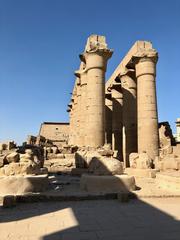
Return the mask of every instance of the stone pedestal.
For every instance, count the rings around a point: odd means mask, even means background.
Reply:
[[[118,84],[113,84],[111,91],[112,95],[112,150],[117,151],[117,157],[121,160],[123,160],[122,147],[122,117],[122,113],[123,97],[120,83],[116,83]]]
[[[135,181],[134,177],[125,175],[121,175],[105,176],[101,176],[91,175],[83,174],[80,181],[80,186],[81,190],[84,190],[88,192],[100,193],[107,192],[111,193],[123,191],[123,192],[127,192],[136,189],[135,185]]]
[[[129,70],[127,69],[124,73],[120,75],[123,97],[123,106],[122,110],[123,114],[123,159],[125,164],[125,168],[130,166],[129,161],[129,157],[130,153],[135,152],[137,152],[137,101],[136,94],[137,96],[136,79],[134,70]]]
[[[137,108],[138,114],[137,112],[138,120],[138,153],[146,152],[153,160],[159,155],[159,143],[158,120],[157,109],[156,88],[155,79],[156,75],[156,71],[157,53],[153,51],[144,55],[143,57],[137,57],[135,66],[137,81],[138,92],[137,97],[137,101],[138,105]]]

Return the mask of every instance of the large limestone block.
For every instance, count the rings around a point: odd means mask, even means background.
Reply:
[[[136,188],[135,183],[135,178],[132,176],[123,175],[105,176],[98,176],[85,174],[81,176],[80,185],[81,190],[84,190],[88,192],[93,192],[97,193],[102,192],[119,192],[124,191],[126,192],[137,189]]]
[[[41,192],[47,190],[50,186],[49,182],[48,177],[47,175],[42,175],[34,176],[28,175],[30,176],[14,176],[4,177],[0,177],[0,194],[1,196],[9,194],[15,194],[15,195],[27,193],[37,192]]]
[[[113,175],[122,174],[123,172],[123,167],[122,163],[118,160],[114,158],[103,157],[97,158],[99,157],[93,157],[89,165],[89,172],[91,172],[96,175]]]

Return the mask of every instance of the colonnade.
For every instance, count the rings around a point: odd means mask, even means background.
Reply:
[[[88,39],[84,53],[80,55],[81,62],[81,66],[79,70],[75,72],[76,77],[76,81],[68,111],[70,112],[70,144],[81,146],[92,147],[96,148],[104,145],[104,143],[110,143],[113,150],[117,152],[117,157],[124,162],[127,168],[129,165],[129,154],[133,152],[141,153],[146,152],[153,159],[158,156],[159,142],[157,105],[156,92],[156,65],[158,56],[156,51],[149,42],[136,42],[132,49],[131,49],[113,74],[110,81],[105,84],[105,74],[108,60],[112,55],[112,50],[108,49],[104,36],[92,35]]]

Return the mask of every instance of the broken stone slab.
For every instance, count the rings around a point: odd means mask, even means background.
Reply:
[[[135,182],[135,178],[132,176],[124,175],[104,176],[97,176],[93,175],[83,174],[80,180],[80,189],[89,192],[99,192],[97,193],[106,192],[121,192],[119,191],[127,192],[136,190]]]
[[[151,178],[155,178],[158,171],[159,173],[159,170],[155,169],[144,169],[130,168],[126,168],[125,171],[125,173],[129,175],[130,176],[138,177],[142,178],[144,177]]]
[[[49,180],[47,174],[43,175],[39,175],[35,176],[31,175],[21,176],[16,176],[0,177],[0,196],[9,195],[16,194],[14,195],[20,194],[37,192],[41,192],[47,190],[50,186]]]

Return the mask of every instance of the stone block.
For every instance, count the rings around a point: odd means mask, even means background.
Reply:
[[[142,169],[130,168],[126,168],[125,171],[125,173],[129,175],[129,176],[140,177],[154,178],[156,177],[156,173],[160,171],[156,169]]]
[[[135,178],[132,176],[123,175],[105,176],[99,176],[93,175],[83,174],[80,180],[80,186],[81,190],[84,190],[88,192],[96,192],[100,193],[105,192],[119,192],[121,191],[126,192],[137,189],[136,188],[135,183]]]
[[[91,172],[96,175],[119,175],[123,173],[123,167],[122,163],[118,160],[114,158],[103,157],[97,158],[99,157],[93,157],[89,165],[89,172]]]
[[[27,175],[25,176],[16,176],[0,177],[0,195],[2,195],[19,194],[35,192],[41,192],[46,190],[50,187],[49,180],[47,175],[39,175],[35,176],[31,175]]]

